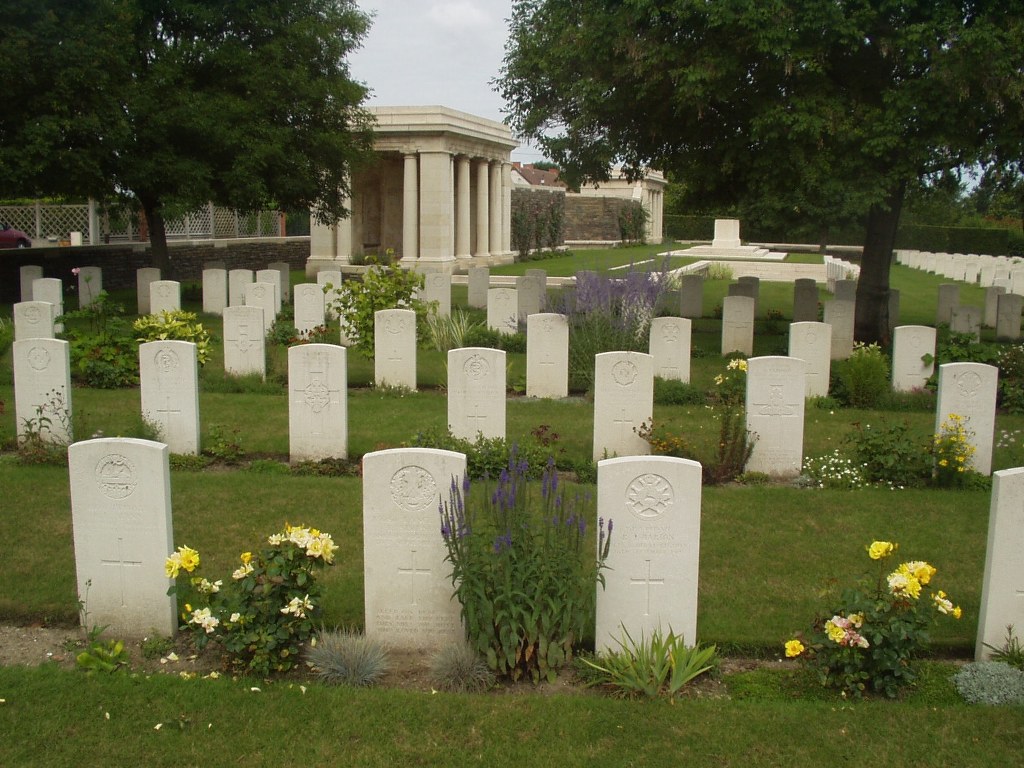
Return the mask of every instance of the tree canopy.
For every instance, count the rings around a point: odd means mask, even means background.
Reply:
[[[343,217],[352,168],[370,148],[370,117],[361,107],[367,88],[351,79],[346,59],[368,30],[369,18],[350,0],[9,0],[0,34],[0,81],[5,82],[5,107],[0,113],[0,194],[12,196],[69,195],[128,199],[145,210],[153,246],[163,267],[168,265],[163,220],[166,213],[185,213],[210,201],[246,211],[263,207],[310,208],[321,222]]]
[[[1016,0],[636,0],[515,0],[503,72],[498,82],[514,128],[546,150],[570,181],[606,178],[611,164],[620,163],[635,174],[646,166],[661,168],[684,182],[688,197],[707,205],[735,206],[780,220],[800,218],[825,226],[861,219],[865,224],[864,254],[858,291],[857,338],[867,341],[888,339],[887,294],[893,245],[906,186],[921,178],[971,164],[997,164],[1024,158],[1024,20]]]

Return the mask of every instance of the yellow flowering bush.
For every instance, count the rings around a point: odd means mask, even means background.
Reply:
[[[192,632],[196,647],[201,649],[214,640],[225,650],[236,667],[260,674],[290,669],[298,660],[301,647],[312,635],[319,611],[320,589],[315,577],[317,572],[332,564],[337,547],[329,534],[310,527],[286,525],[284,530],[269,537],[260,552],[243,552],[229,582],[211,581],[195,573],[200,563],[199,552],[184,545],[168,556],[164,566],[168,577],[179,580],[168,592],[184,596],[184,609],[181,615],[182,629]]]
[[[875,541],[865,548],[869,558],[877,563],[876,573],[841,593],[830,611],[830,618],[819,617],[807,633],[800,633],[785,644],[786,657],[802,660],[817,671],[823,685],[840,689],[847,694],[859,696],[866,691],[894,697],[903,685],[913,682],[916,676],[911,662],[928,643],[928,629],[937,616],[962,617],[962,611],[943,590],[929,590],[938,569],[926,562],[918,560],[905,561],[893,567],[892,560],[898,548],[897,542]]]
[[[939,487],[960,487],[964,486],[973,470],[973,459],[976,449],[972,442],[974,435],[972,431],[968,429],[965,418],[952,412],[940,425],[939,431],[934,435],[931,448],[934,460],[933,478]]]

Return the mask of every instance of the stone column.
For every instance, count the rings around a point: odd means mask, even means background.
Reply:
[[[454,260],[454,251],[452,237],[453,201],[451,155],[446,151],[421,151],[419,157],[420,180],[419,253],[417,264],[418,268],[447,268],[441,262],[448,262],[448,269]],[[423,262],[433,262],[429,266]]]
[[[512,191],[511,162],[502,162],[502,243],[501,247],[503,255],[508,255],[512,253],[511,244],[511,205]]]
[[[417,153],[404,154],[403,207],[403,218],[402,263],[410,266],[414,264],[419,254],[419,200],[418,179],[419,173]]]
[[[353,249],[352,237],[353,221],[353,201],[351,197],[347,197],[344,201],[344,206],[349,212],[349,216],[338,221],[336,225],[336,251],[335,258],[338,263],[343,264],[351,264]]]
[[[488,202],[489,198],[489,164],[487,160],[481,158],[477,163],[477,186],[476,235],[474,257],[481,257],[485,258],[489,256],[489,222],[490,218]]]
[[[469,258],[471,254],[470,240],[471,236],[470,204],[470,187],[471,183],[470,160],[467,156],[459,155],[456,159],[456,219],[455,242],[455,258]]]
[[[502,224],[503,204],[501,162],[493,159],[490,163],[489,220],[489,250],[492,256],[498,256],[502,251]]]

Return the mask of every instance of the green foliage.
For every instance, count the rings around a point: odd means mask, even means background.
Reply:
[[[658,405],[703,405],[706,401],[706,394],[702,389],[687,382],[655,377],[654,382],[654,403]]]
[[[486,662],[467,642],[449,644],[443,647],[432,658],[430,666],[431,685],[442,691],[461,693],[477,693],[485,691],[494,684],[494,674],[488,667]]]
[[[286,671],[299,662],[300,647],[313,635],[314,622],[320,611],[321,590],[316,574],[332,563],[336,548],[330,535],[314,529],[287,525],[284,530],[269,537],[265,546],[258,553],[242,552],[239,566],[233,573],[229,582],[207,580],[198,575],[199,553],[187,547],[180,547],[168,557],[166,569],[169,577],[180,580],[168,593],[178,592],[184,596],[181,628],[192,632],[197,648],[202,649],[213,639],[229,654],[236,668],[262,675],[275,671]]]
[[[67,399],[63,389],[55,389],[47,393],[45,402],[35,407],[35,416],[25,420],[21,426],[21,434],[18,445],[19,462],[23,464],[46,464],[63,465],[67,463],[67,442],[62,437],[73,433]],[[54,431],[55,426],[59,431]]]
[[[833,372],[834,384],[830,388],[831,395],[849,407],[865,409],[875,408],[885,395],[890,391],[889,366],[888,357],[878,345],[855,343],[853,351],[849,358],[833,363]]]
[[[985,661],[967,664],[959,669],[953,679],[956,689],[965,701],[971,704],[982,704],[991,706],[1002,705],[1013,705],[1024,706],[1024,672],[1002,661]]]
[[[162,312],[157,315],[148,315],[140,317],[132,324],[139,343],[161,340],[177,340],[190,342],[196,344],[197,363],[203,367],[210,358],[210,332],[200,323],[196,313],[180,310]]]
[[[1024,671],[1024,648],[1019,639],[1015,634],[1013,624],[1006,627],[1006,636],[1003,645],[999,647],[994,647],[986,643],[984,645],[989,650],[991,659],[995,661],[1003,662],[1019,670]]]
[[[390,668],[389,652],[381,642],[358,633],[337,629],[320,631],[306,652],[306,660],[312,664],[315,673],[321,680],[333,684],[355,687],[371,687],[380,683]]]
[[[142,654],[145,659],[157,659],[166,655],[174,649],[174,638],[158,635],[151,637],[147,637],[142,640],[140,644],[140,649]]]
[[[618,215],[618,222],[620,239],[625,242],[645,243],[646,238],[646,225],[650,215],[639,201],[627,201],[620,209]]]
[[[280,317],[273,322],[273,323],[266,336],[266,343],[281,346],[289,346],[295,343],[299,339],[299,334],[294,324]]]
[[[552,436],[545,429],[541,434],[536,431],[546,425],[541,425],[530,438],[519,443],[510,443],[501,437],[488,438],[479,433],[474,441],[456,437],[447,429],[433,428],[419,431],[412,440],[412,446],[447,450],[462,453],[467,456],[467,471],[471,479],[497,478],[515,457],[516,462],[525,463],[525,473],[530,478],[539,478],[543,473],[547,460],[554,452],[553,447],[558,438],[557,434]]]
[[[638,436],[649,444],[653,454],[695,460],[699,460],[696,449],[684,436],[673,433],[652,418],[642,424],[634,430]]]
[[[854,430],[848,437],[848,446],[853,455],[853,460],[867,480],[872,483],[880,483],[899,488],[915,487],[924,484],[931,476],[932,467],[925,436],[913,434],[907,422],[888,424],[883,421],[880,426],[854,424]]]
[[[100,291],[95,300],[84,308],[64,314],[61,319],[65,324],[64,338],[68,341],[72,376],[74,381],[98,388],[118,388],[134,386],[139,382],[138,355],[122,305],[113,302],[105,291]]]
[[[14,338],[14,327],[13,320],[9,318],[0,317],[0,356],[3,356],[11,348]]]
[[[483,347],[503,350],[507,352],[522,354],[526,352],[526,334],[520,331],[515,333],[507,334],[496,329],[488,328],[484,323],[478,323],[468,328],[464,337],[464,346]]]
[[[454,307],[449,315],[444,315],[434,312],[429,313],[426,317],[427,326],[426,333],[427,340],[432,348],[440,352],[446,352],[452,349],[470,346],[491,346],[483,344],[471,344],[466,341],[472,332],[486,328],[486,324],[481,321],[472,321],[467,313],[459,307]]]
[[[948,415],[933,438],[931,449],[934,464],[933,479],[937,486],[963,488],[969,483],[973,465],[973,459],[976,449],[972,442],[974,433],[967,428],[967,420],[957,414],[953,413]]]
[[[95,627],[88,634],[88,647],[76,656],[76,666],[90,674],[97,672],[112,673],[128,664],[129,658],[127,650],[123,641],[115,639],[104,641],[98,639],[105,628]]]
[[[805,458],[799,483],[804,487],[808,487],[850,490],[862,488],[870,484],[859,465],[852,459],[842,455],[839,449],[835,449],[830,453],[822,456]]]
[[[218,424],[211,424],[209,428],[209,438],[206,443],[203,453],[227,464],[236,463],[246,454],[239,440],[240,429],[238,427],[226,428]]]
[[[550,460],[541,479],[541,501],[536,504],[526,478],[526,463],[513,454],[494,487],[486,482],[482,499],[471,497],[468,476],[460,487],[453,477],[449,501],[443,505],[441,527],[452,569],[451,577],[471,648],[486,658],[490,670],[516,681],[525,675],[534,681],[555,679],[558,669],[571,659],[573,648],[594,619],[595,584],[604,584],[601,572],[610,545],[612,522],[606,538],[603,519],[599,524],[598,558],[594,562],[593,540],[587,536],[587,520],[593,516],[590,498],[572,497],[558,486],[558,473]]]
[[[374,351],[374,341],[375,311],[398,308],[411,309],[416,312],[418,334],[424,333],[430,308],[427,303],[415,298],[416,292],[424,287],[424,276],[412,270],[406,270],[395,264],[369,268],[362,274],[362,280],[347,280],[328,294],[328,306],[340,316],[343,330],[351,344],[363,355],[372,358]]]
[[[684,686],[699,676],[713,670],[717,665],[717,649],[714,645],[704,648],[699,645],[687,647],[682,636],[678,636],[670,629],[667,635],[663,635],[660,629],[655,629],[648,640],[642,634],[638,643],[623,626],[623,638],[615,638],[620,648],[599,656],[593,661],[583,657],[582,662],[599,673],[591,684],[604,685],[625,696],[643,695],[650,699],[665,694],[672,697]]]
[[[962,613],[941,589],[923,589],[931,584],[937,569],[922,561],[903,562],[889,573],[890,561],[899,546],[891,542],[875,541],[867,548],[868,556],[878,564],[875,577],[865,576],[853,587],[832,598],[830,609],[815,621],[810,632],[786,643],[786,656],[798,657],[816,671],[823,686],[839,689],[846,695],[859,697],[866,693],[877,693],[892,698],[905,686],[914,682],[916,675],[912,663],[928,645],[930,628],[938,614],[959,619]]]

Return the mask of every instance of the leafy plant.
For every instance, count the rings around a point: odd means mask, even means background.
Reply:
[[[846,438],[855,463],[869,482],[886,484],[898,488],[915,487],[924,484],[931,476],[931,465],[924,437],[914,435],[906,422],[890,424],[883,422],[878,426],[855,423],[853,432]]]
[[[938,487],[962,487],[968,483],[972,472],[973,458],[976,448],[972,443],[973,433],[968,429],[964,418],[952,412],[941,424],[938,432],[934,435],[931,450],[934,461],[933,479]]]
[[[468,346],[481,346],[467,344],[466,340],[472,330],[486,327],[484,323],[471,321],[470,316],[460,308],[455,307],[449,315],[443,315],[433,312],[426,315],[428,341],[432,348],[440,352],[446,352],[452,349]]]
[[[717,666],[717,647],[686,646],[682,636],[676,636],[670,628],[666,636],[660,629],[655,629],[647,640],[642,633],[638,643],[623,626],[623,637],[615,639],[620,648],[599,656],[593,661],[583,657],[582,662],[597,671],[598,675],[587,682],[608,686],[625,696],[643,695],[652,698],[665,694],[672,696],[695,678],[712,670]]]
[[[443,647],[434,655],[430,665],[430,674],[431,684],[440,690],[452,692],[481,692],[486,690],[494,683],[494,675],[484,660],[471,646],[464,642],[450,644]]]
[[[390,665],[387,649],[382,643],[358,633],[337,629],[320,631],[306,652],[306,658],[312,665],[317,676],[325,682],[356,687],[370,687],[381,682],[389,669]]]
[[[196,550],[183,546],[167,558],[165,568],[168,578],[181,580],[168,591],[185,595],[181,629],[191,631],[197,648],[201,649],[215,639],[229,655],[236,667],[258,674],[288,670],[298,662],[300,648],[312,635],[319,610],[321,588],[316,579],[317,572],[332,564],[336,547],[330,534],[314,529],[286,524],[285,529],[268,537],[266,544],[258,553],[244,552],[230,582],[210,581],[197,575],[200,557]]]
[[[858,697],[869,691],[894,698],[901,688],[915,681],[915,672],[912,663],[929,643],[928,629],[937,615],[947,615],[959,619],[962,612],[941,589],[925,594],[924,587],[930,585],[937,570],[925,561],[905,561],[890,572],[888,563],[898,548],[896,543],[875,540],[867,549],[868,556],[878,564],[875,578],[865,576],[856,586],[844,590],[830,608],[831,618],[819,617],[805,636],[799,635],[786,643],[786,657],[801,659],[816,671],[822,684]]]
[[[805,459],[800,480],[801,487],[808,487],[850,490],[867,487],[870,483],[865,476],[861,466],[852,459],[843,455],[839,449],[835,449],[831,453],[816,457],[809,457]]]
[[[621,241],[628,242],[644,243],[646,238],[646,224],[651,216],[639,201],[629,201],[620,208],[618,215],[618,224]]]
[[[513,454],[493,488],[486,484],[481,498],[471,499],[468,476],[460,486],[453,477],[449,500],[441,509],[441,528],[452,570],[451,577],[471,648],[486,658],[490,670],[516,681],[525,675],[536,682],[542,679],[553,680],[559,668],[571,659],[573,648],[594,619],[595,584],[603,584],[602,568],[610,546],[612,522],[606,536],[603,519],[599,524],[598,557],[594,562],[592,540],[586,535],[591,503],[589,497],[569,496],[559,485],[554,462],[550,460],[541,479],[541,502],[535,505],[526,477],[526,463]]]
[[[850,407],[865,409],[875,408],[891,388],[889,375],[890,371],[888,357],[877,344],[862,344],[856,341],[853,351],[848,359],[834,362],[833,369],[834,386],[829,387],[833,396]]]
[[[122,305],[113,302],[105,291],[100,291],[92,303],[81,309],[65,313],[60,319],[65,325],[63,336],[69,343],[69,354],[73,379],[97,388],[119,388],[137,385],[139,374],[137,352]]]
[[[13,320],[9,318],[0,317],[0,356],[3,356],[11,347],[14,340],[14,327]]]
[[[209,437],[203,452],[217,460],[230,464],[237,463],[245,454],[239,438],[240,431],[239,427],[232,427],[229,432],[220,424],[211,424],[209,428]]]
[[[510,464],[514,455],[517,464],[524,464],[526,475],[531,478],[539,478],[544,470],[547,459],[551,454],[549,437],[534,435],[520,443],[509,443],[501,437],[488,438],[479,433],[474,441],[456,437],[447,429],[430,428],[417,433],[412,442],[413,446],[442,449],[464,453],[467,457],[467,473],[471,479],[496,478]]]
[[[67,460],[67,446],[71,441],[73,433],[71,419],[65,394],[62,388],[48,391],[46,401],[36,406],[35,416],[24,420],[18,444],[19,460],[22,464],[65,464]]]
[[[328,307],[340,316],[342,328],[350,343],[366,357],[372,357],[374,353],[374,315],[377,310],[399,308],[413,309],[416,313],[418,333],[423,333],[430,304],[416,298],[416,292],[424,287],[424,276],[412,270],[406,270],[394,263],[367,269],[362,276],[362,280],[348,280],[326,294]]]
[[[1003,662],[1024,672],[1024,648],[1019,639],[1015,634],[1013,625],[1006,626],[1006,636],[1003,645],[999,647],[995,647],[987,643],[983,645],[990,650],[991,660]]]
[[[203,367],[210,358],[210,333],[199,321],[196,313],[179,310],[173,311],[164,311],[156,315],[147,315],[140,317],[132,324],[139,343],[161,340],[177,340],[190,342],[197,345],[197,363]]]
[[[93,627],[88,634],[88,647],[76,656],[76,666],[89,673],[98,672],[113,673],[128,663],[129,657],[123,641],[114,639],[106,641],[98,639],[106,627]]]
[[[166,655],[174,649],[174,640],[170,637],[157,635],[152,637],[146,637],[140,642],[140,647],[143,657],[147,659],[155,659]]]

